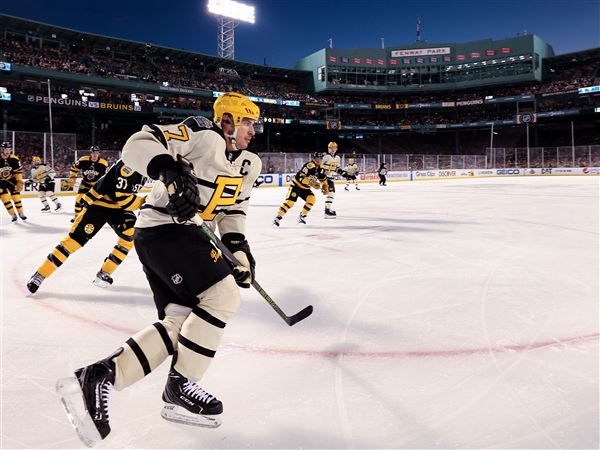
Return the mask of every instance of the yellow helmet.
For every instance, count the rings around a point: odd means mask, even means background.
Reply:
[[[42,162],[42,161],[41,157],[37,156],[33,156],[32,159],[32,163],[34,164],[38,163],[36,164],[41,164]]]
[[[223,114],[228,113],[233,116],[235,126],[240,126],[243,118],[258,120],[260,115],[260,111],[259,107],[245,96],[241,94],[233,92],[229,92],[218,97],[213,106],[214,112],[214,117],[213,119],[216,124],[220,124],[222,120]]]
[[[329,142],[328,147],[329,148],[336,148],[337,150],[337,146],[338,147],[336,142],[333,141]]]

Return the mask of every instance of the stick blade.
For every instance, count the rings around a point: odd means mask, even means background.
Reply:
[[[310,305],[305,308],[299,312],[294,315],[289,317],[286,319],[286,323],[290,326],[292,326],[300,321],[301,321],[308,317],[312,314],[313,310],[313,307],[314,306]]]

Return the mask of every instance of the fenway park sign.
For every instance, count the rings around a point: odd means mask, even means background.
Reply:
[[[391,52],[391,57],[419,56],[438,55],[450,54],[451,52],[450,47],[439,47],[437,48],[410,49],[400,50],[395,50]]]

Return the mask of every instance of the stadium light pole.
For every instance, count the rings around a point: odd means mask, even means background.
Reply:
[[[493,159],[494,162],[495,160],[495,153],[493,147],[493,136],[499,134],[496,132],[494,132],[494,124],[493,121],[491,125],[490,136],[490,158],[492,158],[492,154],[494,156]]]
[[[49,119],[50,141],[50,152],[51,166],[54,166],[54,157],[53,134],[53,130],[52,107],[51,84],[51,79],[47,79],[47,82],[41,82],[41,84],[47,83],[48,97],[48,103]],[[44,144],[44,161],[47,161],[46,151],[46,147]]]
[[[208,0],[207,4],[208,12],[216,16],[218,20],[218,30],[217,35],[218,49],[218,53],[221,58],[235,60],[234,35],[234,28],[241,22],[255,24],[255,7],[232,0]]]

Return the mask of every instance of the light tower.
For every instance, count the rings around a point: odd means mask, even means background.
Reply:
[[[234,37],[234,30],[238,22],[255,23],[255,7],[231,0],[208,0],[207,6],[209,13],[216,15],[218,19],[218,30],[217,34],[218,50],[218,55],[223,58],[232,60],[235,59]]]

